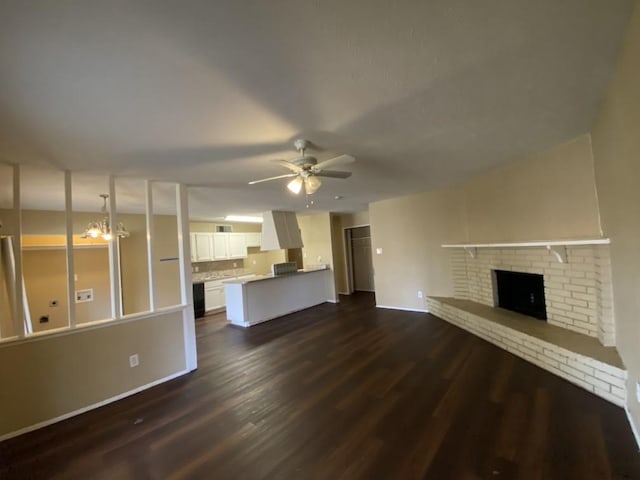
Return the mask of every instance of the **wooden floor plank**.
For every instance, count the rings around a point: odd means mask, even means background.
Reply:
[[[561,479],[640,478],[640,458],[623,410],[429,314],[376,309],[373,294],[343,296],[339,304],[325,304],[247,329],[228,326],[223,313],[203,318],[196,323],[199,365],[198,371],[96,410],[40,430],[0,443],[0,479],[50,478],[137,479],[334,479]]]

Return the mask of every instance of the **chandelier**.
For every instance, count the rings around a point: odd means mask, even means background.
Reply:
[[[104,214],[102,220],[89,223],[83,234],[82,233],[81,238],[101,238],[104,240],[109,241],[114,238],[114,234],[119,238],[126,238],[130,236],[130,232],[127,231],[122,222],[118,222],[115,232],[113,232],[110,226],[109,217],[107,209],[107,200],[110,196],[107,194],[102,194],[98,195],[103,199],[103,205],[100,212]]]

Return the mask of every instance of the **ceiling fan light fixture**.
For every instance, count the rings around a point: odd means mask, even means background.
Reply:
[[[318,177],[314,176],[310,176],[304,179],[306,193],[308,194],[312,194],[316,192],[320,187],[322,184],[321,180]]]
[[[292,181],[287,184],[287,188],[293,193],[295,194],[299,194],[302,188],[303,182],[302,178],[298,177],[294,178]]]

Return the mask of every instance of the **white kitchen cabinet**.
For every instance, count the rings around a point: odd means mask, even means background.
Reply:
[[[228,248],[229,258],[247,258],[247,250],[246,233],[228,233]]]
[[[247,258],[247,240],[246,233],[198,233],[190,233],[191,259],[192,262],[197,262],[221,260]]]
[[[229,258],[229,248],[228,233],[213,233],[213,256],[214,260],[223,260]]]
[[[196,260],[194,261],[210,261],[214,259],[213,254],[212,242],[210,233],[193,233],[193,239],[192,244],[195,255],[193,253],[191,258]]]
[[[197,262],[196,250],[195,241],[195,234],[191,232],[190,237],[190,254],[191,262]]]
[[[257,232],[254,232],[250,233],[246,233],[246,246],[249,247],[260,247],[261,245],[261,233]]]
[[[205,282],[205,310],[208,311],[216,310],[225,307],[225,293],[224,286],[220,280],[217,281]]]

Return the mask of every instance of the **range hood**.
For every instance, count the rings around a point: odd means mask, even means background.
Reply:
[[[263,217],[261,247],[262,251],[285,249],[299,248],[303,247],[302,239],[295,212],[281,211],[269,211],[263,213]]]

